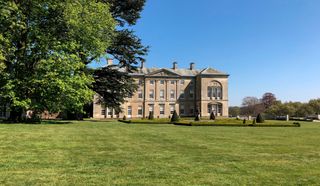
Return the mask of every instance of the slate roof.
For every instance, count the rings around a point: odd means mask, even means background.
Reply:
[[[224,73],[212,68],[208,67],[201,70],[193,70],[180,68],[176,69],[168,68],[144,68],[140,69],[140,67],[137,72],[131,73],[131,75],[150,75],[158,72],[165,71],[170,72],[179,76],[183,76],[194,77],[198,75],[223,75],[228,76],[228,74]]]

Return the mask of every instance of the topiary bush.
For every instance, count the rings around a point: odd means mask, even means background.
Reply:
[[[149,111],[149,115],[148,118],[149,120],[153,120],[154,119],[154,115],[153,111]]]
[[[243,119],[243,124],[246,124],[246,119]]]
[[[256,122],[259,123],[264,123],[264,119],[260,113],[259,113],[256,118]]]
[[[200,114],[196,114],[195,121],[200,121]]]
[[[124,120],[126,120],[126,116],[124,114],[123,119]]]
[[[252,124],[256,124],[256,119],[254,119],[252,123]]]
[[[171,122],[178,122],[179,121],[179,117],[176,111],[175,109],[171,118]]]
[[[210,120],[215,120],[215,115],[213,111],[210,113]]]

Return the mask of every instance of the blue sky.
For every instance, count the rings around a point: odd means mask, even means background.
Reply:
[[[195,62],[197,68],[204,68],[210,66],[230,74],[229,85],[229,95],[230,105],[241,105],[242,99],[247,96],[261,97],[266,92],[273,92],[281,101],[307,101],[311,98],[320,98],[320,0],[268,0],[264,1],[250,0],[148,0],[142,13],[142,17],[134,28],[145,44],[151,46],[150,54],[146,57],[148,67],[171,67],[173,61],[178,61],[179,67],[188,67],[191,61]]]
[[[145,45],[149,45],[151,49],[147,58],[147,67],[171,67],[173,61],[177,61],[179,67],[187,68],[190,62],[195,62],[197,68],[204,68],[209,66],[230,74],[229,83],[229,102],[231,106],[241,105],[242,99],[247,96],[255,96],[259,98],[266,92],[273,92],[277,98],[283,101],[300,101],[305,102],[311,99],[320,98],[320,0],[314,0],[196,0],[147,0],[145,8],[140,19],[134,29]]]

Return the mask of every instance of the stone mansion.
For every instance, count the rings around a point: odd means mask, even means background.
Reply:
[[[172,68],[145,68],[144,63],[141,66],[136,72],[130,74],[136,81],[139,87],[135,94],[131,97],[126,99],[126,101],[122,106],[122,113],[115,113],[112,109],[106,108],[99,104],[97,104],[97,95],[95,96],[93,106],[93,118],[113,118],[126,116],[128,118],[144,118],[149,115],[149,111],[153,111],[155,118],[168,118],[175,111],[181,116],[194,116],[198,111],[202,117],[209,117],[212,110],[217,116],[228,117],[228,79],[229,75],[218,71],[212,68],[206,68],[199,70],[195,69],[195,64],[190,62],[190,68],[186,69],[178,68],[177,62],[174,62]]]

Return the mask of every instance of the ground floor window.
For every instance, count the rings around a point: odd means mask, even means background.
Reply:
[[[221,117],[222,113],[222,105],[221,103],[211,104],[212,103],[208,104],[208,110],[207,108],[208,112],[209,113],[214,112],[215,115],[220,115]]]
[[[182,113],[182,116],[185,112],[185,109],[183,104],[181,104],[180,107],[180,116]]]
[[[106,110],[104,109],[101,110],[101,115],[105,115],[106,114]]]
[[[170,114],[173,114],[175,109],[175,105],[174,104],[170,104]]]
[[[138,106],[138,115],[141,116],[142,116],[143,112],[143,110],[142,106]]]
[[[151,104],[149,106],[149,112],[153,112],[154,110],[154,106],[155,105]]]
[[[165,111],[165,105],[164,104],[160,104],[159,107],[160,111],[160,115],[164,115]]]
[[[128,106],[128,111],[127,109],[128,116],[131,116],[132,114],[132,106]]]
[[[109,108],[108,109],[108,114],[109,116],[113,115],[113,109]]]

